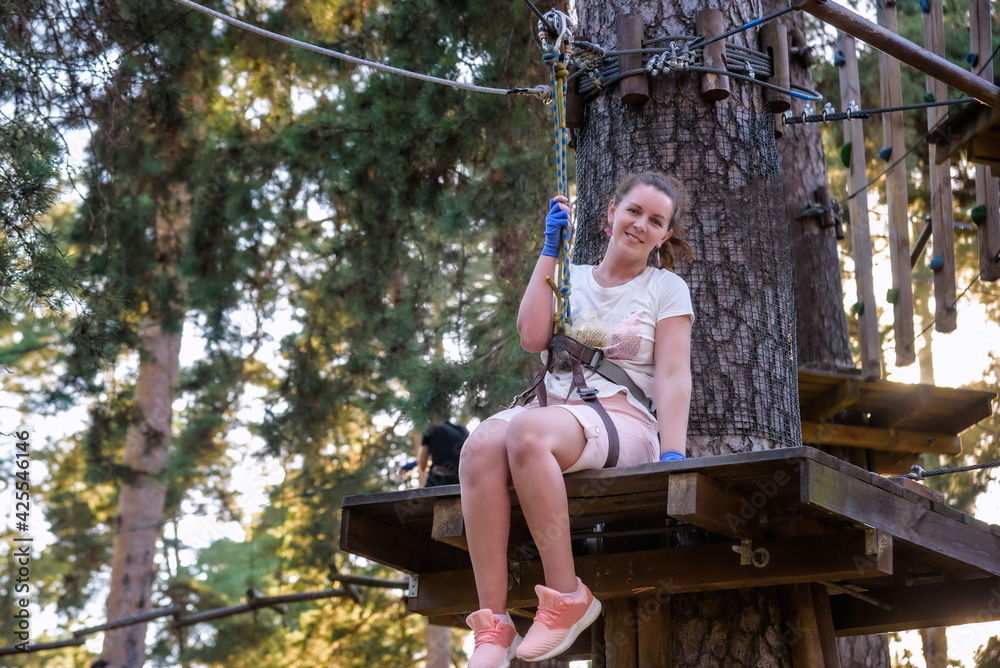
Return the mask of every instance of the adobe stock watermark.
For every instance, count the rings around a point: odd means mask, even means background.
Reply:
[[[14,486],[13,525],[18,534],[13,538],[13,594],[12,599],[14,610],[10,617],[12,626],[10,630],[12,637],[17,641],[13,644],[20,652],[30,652],[31,626],[30,595],[32,587],[31,582],[31,550],[33,539],[30,534],[31,522],[31,494],[30,471],[31,456],[30,431],[19,431],[14,433],[16,439],[12,467]]]

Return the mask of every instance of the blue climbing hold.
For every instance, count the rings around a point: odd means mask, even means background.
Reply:
[[[837,67],[842,67],[846,64],[846,60],[843,51],[837,50],[834,56],[834,65]]]
[[[892,154],[892,146],[881,148],[878,153],[879,157],[885,161],[889,160]]]
[[[977,63],[979,58],[978,54],[973,52],[969,52],[966,56],[966,60],[970,67],[975,67]]]
[[[929,268],[933,271],[937,271],[941,270],[944,266],[944,258],[941,256],[934,256],[929,263]]]
[[[923,13],[929,13],[931,8],[929,0],[918,0],[919,5]]]

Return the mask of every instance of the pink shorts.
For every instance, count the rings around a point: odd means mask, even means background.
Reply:
[[[645,412],[629,403],[623,391],[611,396],[599,399],[615,425],[619,436],[619,455],[616,467],[628,467],[658,461],[659,451],[659,441],[656,423]],[[609,443],[606,427],[598,412],[581,400],[575,399],[565,403],[558,403],[550,400],[549,406],[564,409],[573,415],[583,428],[586,442],[580,457],[562,472],[567,473],[576,471],[602,468],[607,459]],[[489,418],[509,422],[513,416],[523,411],[540,408],[536,400],[525,406],[519,406],[501,411]]]

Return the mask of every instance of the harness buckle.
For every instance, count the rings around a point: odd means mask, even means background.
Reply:
[[[588,369],[593,370],[601,366],[604,358],[604,351],[601,349],[594,349],[594,354],[590,361],[588,362],[581,361],[584,367]]]
[[[590,387],[579,388],[578,393],[581,399],[585,400],[589,400],[598,397],[598,390],[594,388]]]

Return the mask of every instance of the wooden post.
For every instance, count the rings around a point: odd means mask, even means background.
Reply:
[[[774,73],[768,82],[787,90],[790,86],[789,54],[788,33],[785,25],[773,21],[762,25],[759,41],[761,51],[767,54],[772,58]],[[771,112],[777,114],[783,113],[792,106],[788,95],[765,87],[764,92],[764,98]]]
[[[793,584],[780,587],[782,609],[785,617],[784,630],[784,639],[789,648],[793,668],[840,668],[840,661],[836,643],[828,594],[824,586],[814,583]]]
[[[645,25],[642,17],[636,14],[620,14],[616,20],[617,49],[622,50],[641,49],[645,31]],[[628,105],[642,105],[649,99],[649,85],[646,71],[623,78],[619,83],[619,92],[621,100]],[[643,68],[642,54],[628,54],[618,56],[619,69],[622,73]]]
[[[860,311],[857,315],[859,326],[859,342],[863,379],[875,380],[881,377],[881,362],[872,265],[872,251],[868,213],[867,180],[865,170],[864,141],[864,130],[861,120],[844,121],[845,142],[851,143],[852,147],[848,170],[848,190],[853,196],[849,201],[852,254],[855,266],[855,280]],[[840,69],[841,107],[846,109],[849,103],[861,101],[857,58],[854,38],[840,31],[837,44],[845,59],[845,63]]]
[[[607,668],[605,639],[606,631],[605,619],[607,612],[606,604],[601,614],[594,623],[591,628],[591,668]]]
[[[976,164],[976,203],[986,207],[986,219],[978,224],[980,252],[980,276],[982,280],[993,281],[1000,279],[1000,186],[987,165]],[[978,63],[973,67],[973,72],[979,72],[979,76],[993,82],[994,70],[992,62],[986,62],[992,52],[992,39],[990,5],[989,0],[970,0],[970,33],[971,51],[979,55]]]
[[[673,668],[673,655],[671,621],[671,604],[669,596],[661,590],[655,594],[639,597],[637,602],[638,636],[638,668]]]
[[[929,185],[931,197],[932,245],[932,258],[940,258],[941,267],[934,269],[935,330],[944,333],[954,331],[957,325],[955,264],[954,251],[954,223],[950,167],[950,159],[937,164],[937,145],[929,141]],[[930,0],[930,11],[925,15],[924,30],[925,48],[938,55],[944,55],[943,5],[941,0]],[[938,79],[927,75],[926,90],[936,101],[948,99],[947,85]],[[928,128],[933,128],[947,116],[942,107],[931,107],[927,109]]]
[[[635,599],[630,597],[623,597],[605,601],[605,647],[606,665],[615,668],[636,668],[638,660],[637,630],[635,608]]]
[[[575,64],[571,64],[568,69],[568,74],[570,78],[567,88],[566,97],[566,127],[572,129],[580,128],[580,119],[583,112],[584,103],[583,99],[576,91],[577,80],[571,78],[579,69]]]
[[[892,274],[892,295],[893,315],[896,361],[896,366],[908,366],[916,360],[914,341],[912,277],[909,259],[910,255],[907,186],[903,122],[899,114],[882,114],[883,126],[883,139],[887,147],[891,147],[891,155],[887,161],[890,166],[886,175],[886,196],[889,220],[889,245]],[[881,104],[885,107],[902,105],[900,65],[898,60],[880,51],[879,61]],[[894,33],[897,29],[897,18],[894,0],[878,0],[876,4],[879,25]]]
[[[725,19],[721,10],[715,9],[703,9],[696,14],[696,24],[695,28],[697,35],[709,38],[722,34],[725,30]],[[718,101],[728,98],[730,93],[729,77],[712,73],[701,73],[701,97],[707,101]],[[725,40],[719,40],[704,47],[703,54],[703,59],[705,66],[722,70],[726,70],[726,61]]]

